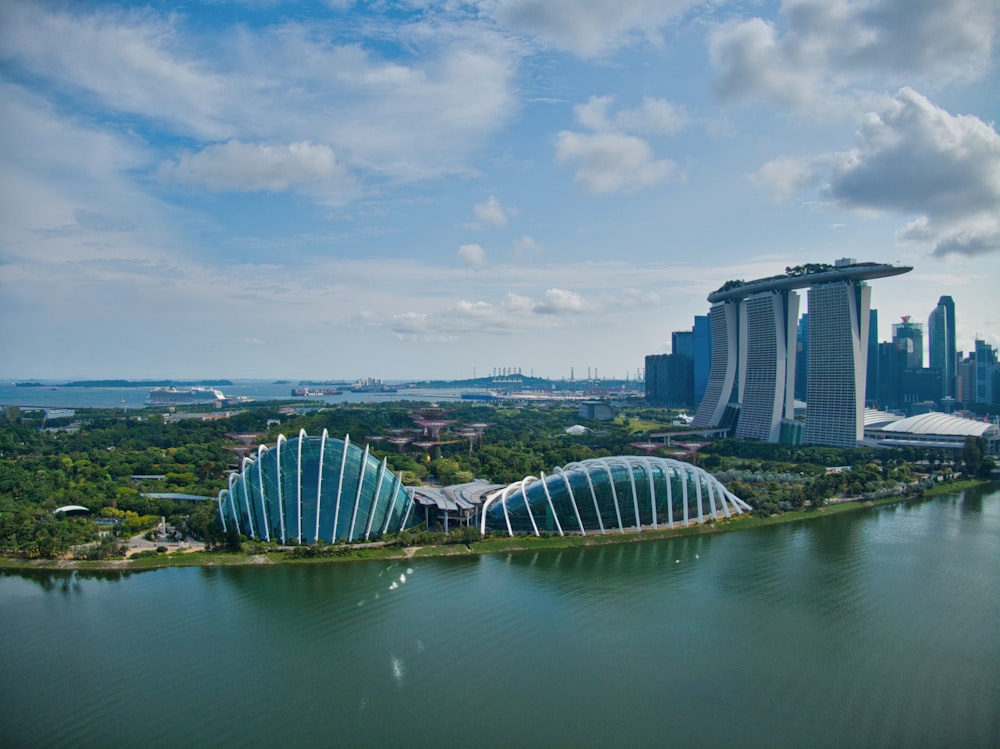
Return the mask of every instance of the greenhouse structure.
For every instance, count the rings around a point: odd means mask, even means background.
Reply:
[[[482,533],[521,534],[609,534],[678,527],[731,517],[753,509],[707,472],[688,463],[672,459],[641,456],[623,456],[589,459],[505,485],[478,481],[454,487],[403,487],[400,477],[388,469],[386,459],[379,460],[346,436],[341,441],[327,434],[310,437],[303,430],[291,440],[281,435],[274,446],[260,445],[254,458],[246,457],[217,498],[223,530],[234,529],[251,539],[301,544],[378,539],[424,521],[429,526],[478,525]]]
[[[362,448],[352,443],[348,434],[343,440],[330,437],[325,429],[322,436],[308,436],[303,429],[293,440],[280,435],[274,447],[259,446],[256,458],[244,458],[240,472],[231,474],[228,487],[218,497],[220,517],[225,530],[232,525],[249,538],[270,541],[305,543],[366,540],[401,530],[406,525],[412,502],[399,477],[387,468],[385,459],[380,461],[370,455],[368,446]]]
[[[481,531],[504,531],[509,534],[576,533],[584,534],[635,531],[682,526],[730,517],[753,508],[731,493],[711,474],[688,463],[666,458],[631,456],[619,456],[586,460],[555,469],[551,475],[529,476],[491,495],[483,505]]]

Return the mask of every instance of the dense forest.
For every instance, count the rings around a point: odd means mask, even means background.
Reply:
[[[525,406],[455,403],[439,409],[426,403],[392,403],[283,408],[277,403],[252,406],[228,418],[166,420],[165,414],[152,409],[130,414],[107,410],[80,410],[71,417],[47,421],[43,412],[8,409],[0,420],[0,552],[31,557],[52,557],[74,548],[90,558],[120,554],[117,539],[148,530],[163,518],[180,535],[224,546],[214,499],[226,485],[227,472],[239,467],[240,434],[255,434],[252,444],[273,444],[280,432],[291,438],[303,428],[310,435],[350,436],[354,443],[366,443],[409,483],[461,483],[478,477],[501,484],[575,461],[618,454],[651,453],[694,462],[714,473],[761,515],[820,504],[830,497],[886,494],[914,481],[919,472],[987,472],[993,464],[976,441],[968,445],[957,467],[945,453],[791,446],[723,439],[691,448],[650,448],[650,436],[685,430],[671,425],[671,411],[652,408],[621,409],[613,422],[582,422],[575,406]],[[421,419],[447,421],[436,445],[421,447]],[[52,510],[68,505],[86,506],[92,517],[67,517]],[[210,498],[198,501],[143,496],[168,493]],[[415,441],[394,446],[386,437],[407,434]],[[581,434],[567,434],[567,427],[582,423],[589,428]]]

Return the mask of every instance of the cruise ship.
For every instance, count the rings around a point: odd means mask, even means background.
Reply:
[[[211,404],[220,406],[229,399],[219,390],[214,388],[194,386],[196,387],[159,387],[151,390],[146,400],[147,404],[153,406],[165,406]]]

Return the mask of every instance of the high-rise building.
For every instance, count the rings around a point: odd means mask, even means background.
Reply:
[[[797,330],[796,345],[796,361],[794,398],[805,403],[807,396],[808,368],[807,364],[808,358],[808,313],[804,313],[800,317]]]
[[[923,327],[921,323],[912,322],[910,316],[902,316],[902,322],[893,324],[892,329],[892,340],[900,351],[905,351],[906,369],[923,369]]]
[[[676,408],[688,408],[692,406],[693,392],[693,359],[682,354],[661,354],[645,356],[645,396],[648,403]]]
[[[865,398],[866,406],[873,407],[878,403],[879,375],[880,366],[878,332],[878,313],[876,309],[871,309],[869,315],[867,370],[865,388]]]
[[[867,376],[868,332],[871,288],[858,280],[847,279],[813,286],[808,293],[810,321],[807,406],[804,443],[854,448],[863,437],[864,417],[864,388]]]
[[[799,438],[799,424],[793,422],[796,369],[796,325],[798,314],[798,296],[793,289],[809,288],[808,338],[805,342],[807,369],[807,417],[802,442],[851,447],[863,437],[863,425],[871,289],[863,281],[906,273],[913,268],[842,260],[833,266],[814,264],[789,268],[781,275],[749,282],[731,281],[709,296],[712,339],[712,364],[708,384],[692,424],[701,427],[735,427],[735,435],[774,441]]]
[[[958,361],[956,381],[956,399],[961,402],[966,403],[971,403],[975,401],[975,358],[973,353],[963,359],[962,352],[959,352],[957,357]]]
[[[693,332],[694,336],[694,398],[693,403],[698,405],[701,401],[707,386],[712,359],[711,343],[712,344],[710,321],[708,315],[699,315],[694,318]]]
[[[982,404],[992,404],[994,400],[993,385],[993,373],[997,366],[997,356],[992,346],[984,341],[978,339],[974,341],[975,351],[974,376],[974,402]]]
[[[741,305],[738,300],[728,300],[713,304],[709,314],[711,326],[712,356],[709,378],[704,395],[692,423],[696,426],[718,426],[723,423],[723,417],[729,404],[738,401],[738,391],[736,387],[736,377],[738,365],[738,353],[739,317]]]
[[[780,290],[756,294],[741,301],[741,317],[745,322],[740,331],[739,350],[744,365],[740,369],[741,410],[735,436],[739,438],[751,438],[774,442],[779,441],[782,419],[792,420],[794,415],[795,342],[799,303],[799,295],[793,291]]]
[[[694,358],[694,333],[692,329],[691,331],[676,331],[671,334],[672,342],[672,353],[686,356],[693,360]]]
[[[956,398],[957,357],[955,323],[955,306],[951,296],[941,296],[935,309],[931,312],[928,320],[929,358],[929,367],[940,372],[942,384],[941,397]]]

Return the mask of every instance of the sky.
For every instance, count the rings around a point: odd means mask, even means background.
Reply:
[[[465,378],[511,367],[541,377],[637,377],[648,354],[670,353],[670,334],[710,308],[705,296],[731,278],[748,280],[783,272],[786,266],[843,258],[913,265],[910,274],[871,282],[883,341],[903,314],[925,324],[940,295],[954,297],[959,348],[969,351],[976,337],[1000,346],[1000,77],[997,50],[1000,7],[994,0],[789,0],[778,2],[703,0],[432,0],[292,2],[266,0],[136,3],[2,0],[0,21],[0,378]]]

